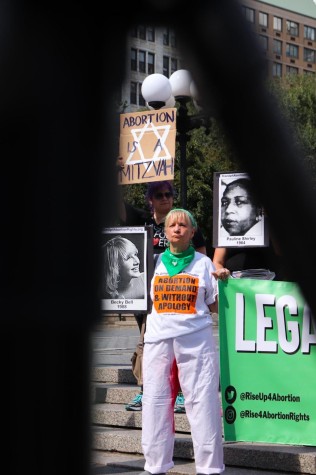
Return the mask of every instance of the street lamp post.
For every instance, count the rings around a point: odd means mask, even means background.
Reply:
[[[169,107],[174,107],[176,101],[179,105],[177,119],[177,139],[179,143],[180,157],[180,172],[181,194],[181,205],[185,210],[187,207],[187,143],[190,139],[188,132],[194,129],[200,128],[203,125],[208,127],[208,118],[202,114],[192,115],[188,115],[188,102],[192,101],[197,107],[197,99],[196,88],[189,71],[183,69],[175,72],[168,78],[161,74],[154,74],[147,76],[142,85],[142,94],[144,99],[150,108],[159,109]]]

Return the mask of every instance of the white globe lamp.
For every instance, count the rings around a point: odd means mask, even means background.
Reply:
[[[148,104],[151,108],[158,109],[165,106],[166,103],[172,95],[171,85],[168,78],[161,74],[156,73],[150,75],[146,77],[142,84],[141,91],[142,95],[144,99]]]
[[[176,71],[170,76],[169,80],[171,85],[172,93],[176,100],[179,98],[185,98],[183,97],[190,98],[191,96],[190,87],[192,80],[191,73],[186,70],[183,69]]]

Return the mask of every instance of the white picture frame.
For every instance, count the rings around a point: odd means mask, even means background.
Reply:
[[[249,175],[244,172],[231,172],[227,173],[215,172],[214,177],[213,200],[213,247],[253,247],[261,246],[265,247],[269,245],[269,239],[268,222],[262,206],[258,202],[253,189],[251,187],[251,181]],[[247,208],[251,214],[247,219],[240,213],[243,208]],[[244,196],[237,196],[237,194],[244,195],[243,190],[246,191],[247,201]],[[233,193],[234,189],[239,189],[238,193]]]
[[[101,309],[103,313],[147,313],[149,306],[149,282],[153,269],[153,254],[152,245],[148,245],[149,240],[148,237],[149,232],[148,227],[136,226],[138,227],[126,227],[104,228],[102,231],[102,270],[100,287]],[[125,254],[123,260],[120,249],[123,249]],[[128,257],[135,254],[133,249],[137,250],[136,257]],[[130,284],[125,283],[130,279]],[[126,256],[126,248],[129,254]],[[124,247],[127,242],[128,248]]]

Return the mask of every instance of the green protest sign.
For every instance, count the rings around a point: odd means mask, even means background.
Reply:
[[[226,441],[243,441],[316,446],[316,333],[315,322],[297,284],[293,283],[275,281],[231,278],[226,281],[219,281],[220,372],[222,396],[224,435]]]

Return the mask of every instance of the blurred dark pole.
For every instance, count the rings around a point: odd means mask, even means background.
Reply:
[[[117,143],[113,142],[115,124],[112,106],[114,94],[124,75],[125,35],[116,38],[115,48],[109,47],[111,36],[103,11],[94,5],[43,3],[13,1],[0,3],[1,33],[0,42],[1,85],[0,106],[1,136],[1,232],[0,236],[1,314],[1,379],[4,399],[2,425],[8,472],[18,474],[29,472],[35,475],[88,474],[90,466],[90,381],[91,359],[90,337],[92,329],[100,317],[98,296],[101,228],[112,220],[111,211],[115,209],[115,194]]]
[[[180,196],[181,206],[183,209],[187,209],[187,143],[189,138],[185,124],[187,123],[188,114],[188,110],[185,102],[180,102],[178,111],[177,124],[177,139],[179,143],[180,159],[180,181],[181,187],[180,192],[181,192]]]
[[[316,309],[314,274],[316,229],[315,196],[300,161],[300,154],[274,103],[266,93],[262,77],[262,62],[252,35],[246,26],[234,0],[197,0],[189,14],[178,20],[183,1],[140,0],[136,5],[112,5],[112,13],[104,13],[98,3],[44,3],[20,2],[12,0],[0,4],[0,37],[1,202],[1,342],[2,382],[4,397],[3,435],[8,446],[3,449],[10,466],[9,473],[20,474],[30,470],[33,475],[89,474],[90,444],[89,394],[91,354],[90,343],[91,330],[99,318],[100,229],[112,221],[111,211],[115,209],[117,140],[115,114],[112,108],[113,99],[124,77],[126,33],[132,23],[174,26],[201,94],[201,102],[211,110],[214,105],[240,160],[253,179],[281,246],[284,256],[314,313]]]

